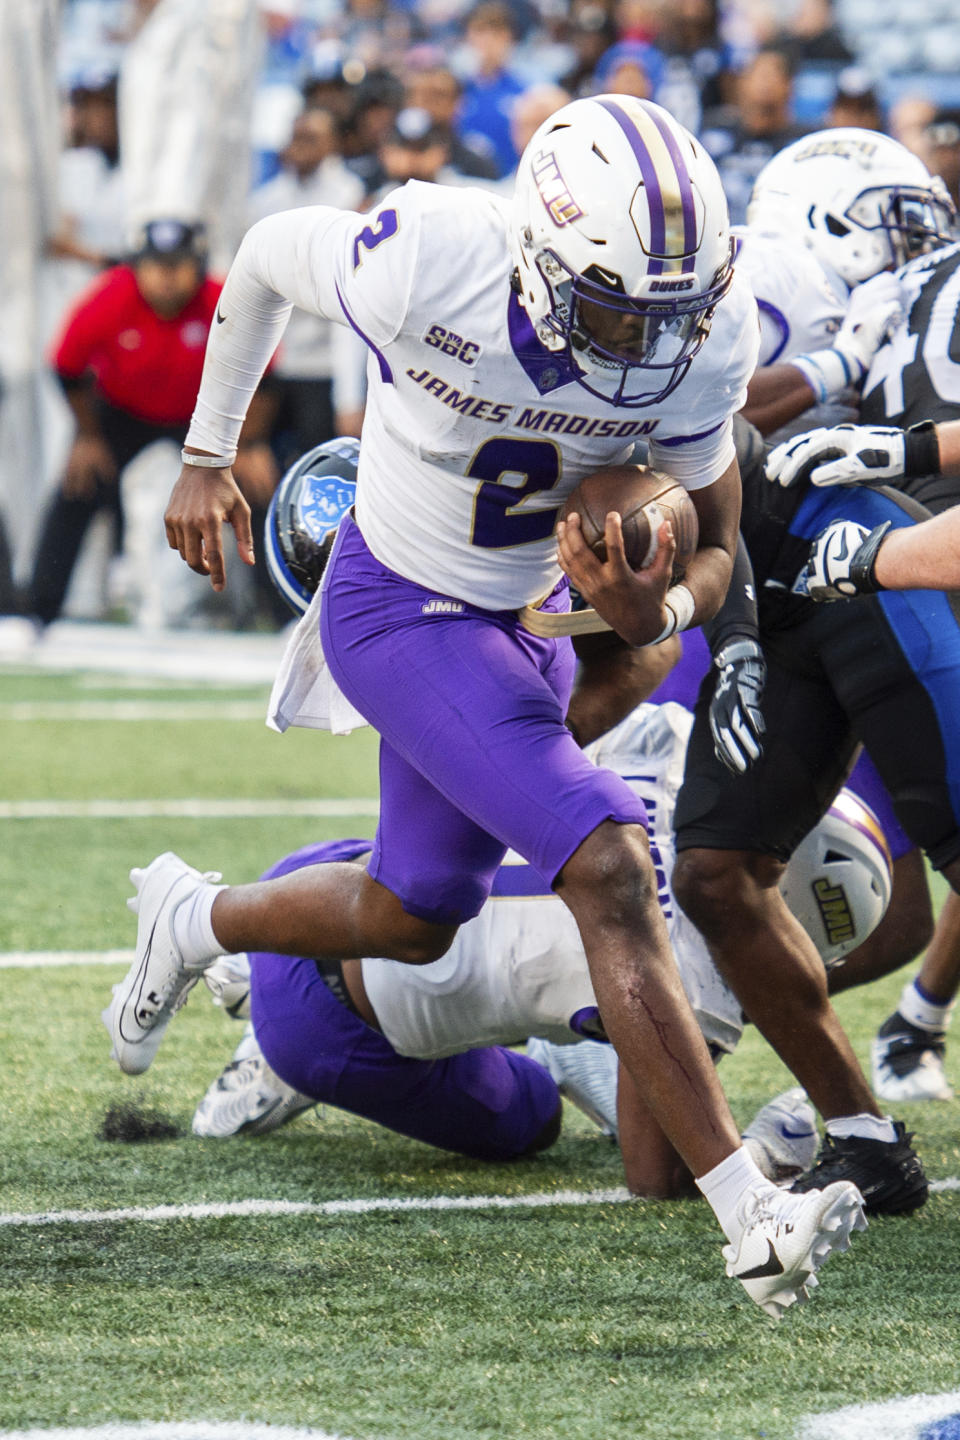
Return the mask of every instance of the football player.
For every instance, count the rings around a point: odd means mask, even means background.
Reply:
[[[319,967],[305,960],[292,967],[276,955],[257,956],[253,964],[274,967],[277,988],[287,982],[289,1025],[271,1031],[269,1064],[250,1026],[231,1063],[210,1087],[193,1120],[196,1134],[213,1137],[268,1132],[317,1101],[339,1104],[403,1132],[480,1158],[507,1158],[539,1148],[556,1134],[556,1095],[519,1057],[476,1050],[534,1034],[527,1051],[548,1069],[563,1092],[608,1130],[625,1135],[624,1162],[629,1185],[638,1194],[672,1195],[688,1189],[693,1181],[626,1076],[618,1085],[616,1056],[604,1035],[576,926],[569,912],[535,872],[515,855],[500,870],[482,913],[461,927],[447,956],[430,966],[412,967],[385,960],[348,961]],[[734,1048],[743,1024],[740,1007],[718,976],[699,936],[671,899],[673,809],[691,716],[674,704],[642,705],[587,752],[592,760],[621,774],[645,803],[662,907],[686,992],[715,1059]],[[830,969],[875,926],[890,896],[890,867],[885,842],[868,810],[846,792],[796,854],[784,879],[787,898]],[[290,468],[273,498],[265,532],[268,573],[296,613],[305,614],[322,575],[337,527],[354,500],[358,442],[346,438],[317,447]],[[771,1179],[804,1169],[816,1149],[815,1117],[801,1090],[793,1090],[765,1107],[744,1133],[756,1161]],[[248,956],[229,956],[205,971],[206,983],[233,1017],[249,1014],[251,980]],[[298,852],[275,871],[367,855],[368,841],[333,842]],[[316,985],[317,968],[338,1004]]]
[[[777,448],[768,459],[768,475],[785,487],[809,479],[815,487],[881,484],[905,491],[935,515],[910,527],[894,528],[858,515],[856,492],[851,492],[842,515],[817,538],[807,568],[807,586],[814,599],[830,599],[885,590],[956,589],[960,581],[956,558],[960,515],[952,508],[960,497],[960,419],[950,381],[954,363],[950,347],[960,321],[960,246],[954,244],[908,265],[900,274],[908,302],[905,320],[876,358],[867,379],[861,413],[869,425],[819,430]],[[876,1093],[891,1099],[950,1099],[953,1093],[944,1073],[945,1034],[960,981],[960,901],[949,895],[917,976],[905,986],[896,1011],[885,1020],[873,1044],[873,1076]]]
[[[854,415],[858,389],[877,346],[900,312],[904,291],[891,268],[912,256],[942,246],[952,227],[952,209],[941,185],[909,151],[887,137],[855,129],[833,129],[803,138],[778,153],[757,178],[737,265],[749,279],[759,305],[762,331],[760,365],[750,383],[744,413],[766,431],[820,415]],[[932,913],[922,856],[897,820],[892,801],[866,751],[847,782],[880,816],[894,859],[894,893],[886,919],[866,944],[830,974],[831,994],[899,968],[919,953],[932,931]],[[741,773],[760,756],[763,721],[759,709],[766,668],[755,628],[734,624],[726,651],[719,655],[709,723],[718,757]],[[687,657],[662,694],[682,697],[698,662]],[[881,1092],[883,1099],[911,1098],[909,1094]],[[750,583],[749,573],[730,594]]]
[[[268,1133],[315,1103],[334,1104],[430,1144],[481,1159],[511,1159],[543,1148],[558,1135],[557,1088],[606,1130],[620,1136],[627,1185],[637,1195],[668,1197],[693,1191],[692,1179],[648,1110],[606,1042],[578,932],[568,911],[532,868],[513,855],[501,868],[482,912],[462,926],[445,958],[418,968],[383,959],[319,963],[267,954],[223,957],[204,974],[207,985],[234,1018],[254,1017],[232,1059],[201,1100],[193,1121],[194,1133],[206,1138]],[[743,1012],[711,964],[700,936],[671,900],[672,814],[691,717],[678,704],[644,705],[587,753],[624,776],[648,806],[660,897],[686,992],[715,1059],[731,1052],[742,1034]],[[881,916],[890,888],[889,857],[874,818],[845,790],[787,868],[785,893],[829,966],[865,936]],[[818,1141],[814,1113],[802,1091],[793,1089],[764,1107],[744,1132],[751,1153],[771,1180],[796,1175],[812,1161]],[[306,847],[269,873],[350,859],[363,864],[371,844],[358,840]],[[529,1036],[527,1054],[549,1070],[553,1085],[522,1056],[501,1048]],[[288,1018],[281,1024],[269,1022],[285,992]]]
[[[744,414],[765,436],[803,417],[804,425],[855,418],[860,387],[879,346],[901,318],[905,299],[895,270],[915,256],[950,240],[954,210],[942,181],[930,174],[920,159],[896,141],[876,132],[853,128],[836,128],[810,134],[779,151],[757,178],[739,240],[738,267],[749,281],[759,304],[761,327],[759,367],[750,382]]]
[[[356,510],[340,527],[317,606],[317,667],[330,679],[330,708],[371,722],[380,733],[381,814],[369,866],[319,866],[249,886],[215,888],[179,860],[163,857],[138,875],[138,956],[110,1006],[114,1054],[128,1073],[146,1070],[183,989],[221,953],[258,952],[429,962],[447,951],[460,924],[479,912],[508,846],[545,876],[574,914],[610,1038],[652,1111],[705,1192],[728,1238],[727,1265],[758,1303],[778,1313],[862,1218],[858,1191],[843,1181],[793,1209],[758,1171],[743,1147],[673,965],[646,839],[643,806],[619,777],[589,765],[563,721],[574,661],[564,630],[568,576],[598,615],[634,646],[655,643],[716,613],[729,583],[740,495],[731,426],[756,359],[756,307],[734,273],[725,201],[715,168],[697,141],[656,105],[623,97],[599,96],[563,107],[536,133],[522,156],[511,206],[484,192],[409,183],[364,217],[321,208],[267,218],[249,232],[230,271],[210,336],[203,381],[166,522],[169,543],[218,590],[224,586],[222,524],[233,524],[242,558],[252,559],[247,510],[231,474],[238,424],[294,304],[355,328],[371,348]],[[559,508],[583,475],[626,458],[630,441],[649,436],[651,460],[690,488],[700,521],[700,545],[681,583],[671,585],[673,539],[664,525],[656,558],[642,573],[627,567],[617,517],[608,516],[605,561],[586,548],[575,517],[555,530]],[[554,636],[528,632],[517,611],[538,603]],[[772,1245],[783,1273],[769,1275]]]

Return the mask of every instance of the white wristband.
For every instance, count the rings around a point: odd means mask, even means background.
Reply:
[[[842,351],[834,348],[821,350],[793,357],[787,362],[799,370],[814,393],[817,402],[821,403],[840,394],[850,386],[859,382],[863,372],[858,362],[854,362]]]
[[[668,589],[664,602],[668,612],[668,619],[663,631],[650,643],[659,644],[677,632],[687,629],[694,616],[696,603],[692,594],[686,586],[679,584]]]
[[[181,464],[202,468],[221,469],[230,468],[236,459],[236,451],[230,456],[215,456],[203,454],[197,454],[181,449]]]

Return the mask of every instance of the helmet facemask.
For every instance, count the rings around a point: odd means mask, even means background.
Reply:
[[[679,385],[710,329],[713,313],[732,282],[733,241],[727,257],[704,292],[696,288],[695,276],[668,272],[646,281],[646,296],[626,295],[621,277],[594,264],[579,275],[551,249],[540,250],[532,260],[550,297],[550,308],[542,322],[561,344],[577,380],[589,392],[617,407],[639,407],[661,402]],[[627,388],[632,376],[635,382],[632,390]]]
[[[872,187],[861,192],[847,208],[841,221],[882,238],[889,250],[889,267],[896,268],[955,239],[956,213],[944,184],[935,176],[930,188],[897,185]],[[838,233],[836,217],[828,216],[826,222],[832,233]]]

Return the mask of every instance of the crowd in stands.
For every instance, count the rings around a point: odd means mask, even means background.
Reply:
[[[742,223],[754,178],[773,153],[807,130],[837,124],[886,130],[914,150],[945,179],[956,201],[960,182],[960,104],[940,104],[930,87],[902,76],[899,87],[877,73],[857,37],[864,31],[855,0],[820,0],[668,0],[280,0],[263,0],[264,54],[251,150],[250,223],[282,209],[320,203],[365,210],[394,186],[412,178],[448,185],[488,185],[508,195],[518,154],[537,126],[569,98],[611,91],[656,100],[701,137],[719,168],[734,223]],[[164,263],[163,249],[132,235],[124,212],[123,145],[117,122],[117,70],[123,56],[124,26],[151,9],[151,0],[68,0],[63,13],[64,148],[60,163],[60,227],[49,244],[48,330],[51,364],[76,401],[76,310],[115,268],[139,253]],[[296,315],[268,380],[270,465],[256,467],[252,484],[260,504],[292,457],[337,432],[360,433],[364,370],[355,337],[314,317]],[[113,460],[78,490],[75,450],[41,536],[43,561],[19,606],[43,624],[59,615],[82,529],[77,503],[82,497],[84,516],[100,502],[122,519]],[[143,429],[179,433],[188,415],[157,413],[155,390],[150,414],[130,412]],[[75,514],[57,582],[50,585],[51,547],[72,504]],[[242,622],[273,625],[280,622],[265,593]],[[0,553],[0,609],[4,608],[4,567]],[[169,263],[183,259],[174,236]],[[195,284],[205,283],[202,259]]]

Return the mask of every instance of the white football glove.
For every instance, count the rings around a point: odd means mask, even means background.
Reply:
[[[772,450],[767,458],[765,469],[767,478],[786,488],[808,480],[816,486],[839,485],[878,482],[905,474],[904,439],[906,433],[899,429],[846,424],[830,428],[822,427],[784,442]]]
[[[862,378],[866,373],[877,350],[901,321],[904,311],[903,291],[899,281],[892,272],[883,272],[855,287],[851,294],[843,321],[832,346],[847,359],[855,378]]]
[[[880,483],[908,476],[935,474],[940,469],[939,445],[935,426],[927,421],[905,430],[845,424],[830,428],[820,428],[786,441],[772,450],[767,458],[765,472],[768,479],[785,487],[809,481],[816,486]]]
[[[836,520],[829,525],[813,540],[807,564],[795,589],[818,601],[830,601],[874,593],[883,588],[876,580],[874,570],[877,552],[891,524],[888,520],[873,530],[850,520]]]

